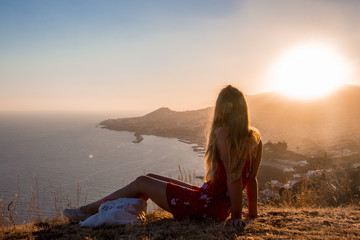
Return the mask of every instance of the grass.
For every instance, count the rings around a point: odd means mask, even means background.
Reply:
[[[13,197],[7,199],[3,196],[0,197],[0,228],[4,227],[15,226],[23,223],[21,218],[26,218],[26,222],[34,222],[39,221],[45,217],[43,217],[41,197],[40,196],[38,180],[36,175],[34,175],[34,186],[30,187],[30,194],[27,199],[23,197],[21,197],[19,176],[17,182],[17,190]],[[77,183],[75,200],[74,203],[68,193],[63,194],[62,191],[61,186],[57,190],[51,183],[49,186],[50,200],[53,207],[53,218],[58,219],[62,217],[62,212],[64,208],[71,208],[83,205],[87,202],[88,192],[88,185],[86,181],[86,186],[82,188],[80,184]]]
[[[225,226],[223,222],[186,220],[179,221],[172,219],[171,215],[163,211],[158,211],[147,214],[146,217],[147,221],[140,225],[130,225],[114,227],[84,228],[78,225],[62,219],[52,219],[45,221],[38,221],[25,225],[1,228],[0,235],[0,239],[117,239],[231,239],[360,239],[360,205],[353,205],[345,207],[329,208],[281,208],[268,205],[259,205],[259,211],[261,216],[255,219],[246,219],[247,226],[244,228],[238,228]]]

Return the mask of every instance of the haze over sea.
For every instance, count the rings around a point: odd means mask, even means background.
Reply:
[[[144,140],[139,145],[132,142],[135,138],[133,133],[106,130],[95,126],[101,121],[112,116],[101,114],[7,114],[1,113],[0,118],[0,198],[5,199],[7,205],[19,192],[18,197],[23,204],[17,214],[21,222],[27,219],[26,203],[30,201],[32,188],[37,192],[34,174],[37,178],[40,199],[38,200],[41,216],[51,216],[54,212],[54,206],[51,200],[51,184],[61,196],[65,206],[67,192],[72,200],[72,204],[76,204],[77,187],[81,185],[82,193],[88,186],[88,193],[87,202],[93,201],[110,193],[142,174],[151,172],[168,176],[177,177],[179,173],[178,164],[186,170],[196,170],[196,175],[203,175],[203,161],[201,156],[192,150],[191,145],[183,143],[178,140],[153,136],[144,136]],[[80,201],[82,205],[85,194],[83,193]]]

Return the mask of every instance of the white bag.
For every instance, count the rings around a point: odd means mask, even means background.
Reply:
[[[139,223],[146,213],[147,204],[145,200],[137,198],[119,198],[119,199],[108,201],[100,205],[98,213],[91,216],[84,221],[80,222],[80,226],[84,227],[114,226],[124,224]]]

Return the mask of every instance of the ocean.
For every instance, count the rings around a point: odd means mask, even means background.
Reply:
[[[141,143],[133,143],[135,133],[106,130],[97,125],[101,120],[115,117],[103,114],[8,114],[1,113],[0,118],[0,195],[2,205],[6,207],[13,201],[10,207],[16,211],[16,222],[20,223],[29,220],[35,215],[42,217],[49,217],[54,216],[60,204],[62,208],[70,204],[76,206],[93,201],[105,196],[130,182],[140,175],[147,173],[154,173],[177,178],[179,174],[178,166],[197,176],[204,176],[203,158],[200,154],[193,151],[192,145],[181,142],[176,139],[151,136],[145,136]],[[29,209],[37,209],[34,214]]]

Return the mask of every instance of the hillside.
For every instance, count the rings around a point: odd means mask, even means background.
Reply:
[[[360,136],[357,134],[360,130],[360,87],[348,85],[342,88],[327,97],[310,101],[301,101],[291,100],[274,93],[268,93],[252,96],[248,96],[249,107],[252,124],[258,128],[262,132],[263,139],[275,141],[286,141],[291,149],[296,149],[305,152],[328,149],[335,145],[346,146],[349,148],[358,147],[360,142]]]
[[[111,119],[103,121],[98,124],[105,128],[113,130],[135,132],[139,134],[178,138],[190,142],[204,146],[206,137],[205,130],[211,116],[212,108],[208,108],[199,110],[187,111],[181,112],[173,111],[168,108],[161,108],[144,116],[140,117],[129,118]]]
[[[308,101],[304,101],[289,99],[275,93],[266,93],[247,96],[250,114],[251,124],[259,129],[262,135],[263,142],[272,141],[286,141],[290,149],[306,153],[321,150],[328,150],[337,145],[356,151],[360,146],[360,135],[356,134],[360,131],[360,87],[348,85],[328,96],[324,98]],[[140,134],[146,134],[167,137],[174,137],[187,141],[194,142],[202,146],[205,145],[206,137],[212,113],[212,107],[204,109],[180,112],[170,110],[169,108],[161,108],[142,117],[113,119],[106,120],[98,124],[106,128],[113,130],[136,132]]]

